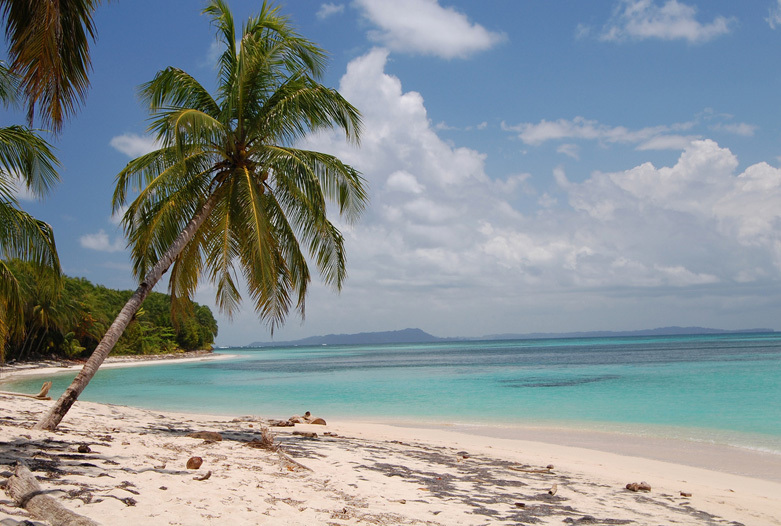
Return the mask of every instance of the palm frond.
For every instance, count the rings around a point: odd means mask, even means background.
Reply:
[[[158,137],[164,144],[175,146],[179,154],[184,154],[193,144],[206,145],[220,145],[224,142],[226,134],[223,123],[211,116],[197,109],[181,109],[162,114],[160,118],[155,120],[150,129],[157,131]]]
[[[337,127],[343,130],[347,139],[358,144],[362,126],[360,113],[335,90],[326,88],[316,83],[309,77],[294,75],[287,79],[264,104],[263,108],[258,108],[254,111],[258,122],[253,126],[253,130],[264,130],[265,135],[272,137],[279,144],[291,144],[304,137],[311,132]]]
[[[279,250],[285,261],[290,274],[290,287],[297,295],[296,305],[302,318],[304,314],[305,300],[308,286],[311,280],[306,258],[301,248],[298,237],[301,237],[302,229],[297,226],[298,218],[290,215],[287,210],[278,200],[276,194],[270,193],[268,199],[267,213],[275,227]]]
[[[92,14],[101,0],[0,0],[0,12],[5,20],[5,34],[10,45],[8,51],[11,62],[11,70],[21,78],[21,85],[27,104],[28,119],[31,125],[38,105],[40,110],[42,122],[57,132],[61,129],[64,120],[73,113],[84,100],[89,84],[88,75],[91,65],[89,54],[90,39],[94,41],[96,34]]]
[[[60,274],[60,265],[57,253],[53,230],[47,223],[36,219],[25,212],[16,208],[8,203],[0,201],[0,256],[4,259],[18,259],[31,262],[42,271],[50,272],[58,278]]]
[[[203,257],[206,229],[199,229],[175,260],[169,276],[169,290],[172,300],[172,315],[173,319],[186,314],[191,306],[190,298],[194,295],[198,285],[199,279],[204,269]]]
[[[261,57],[265,57],[267,62],[273,65],[269,71],[278,75],[289,74],[298,71],[305,71],[314,78],[321,78],[325,71],[327,60],[327,54],[313,42],[303,37],[294,30],[288,17],[281,14],[279,6],[273,6],[264,0],[260,13],[254,17],[250,17],[243,29],[243,52],[250,54],[260,53]]]
[[[273,179],[276,191],[288,193],[293,201],[305,199],[307,203],[312,203],[324,214],[326,201],[336,202],[340,212],[348,222],[354,222],[364,210],[368,200],[365,181],[359,172],[332,155],[305,150],[275,146],[268,146],[259,150],[264,156],[274,175]]]
[[[218,38],[226,48],[218,60],[218,66],[220,81],[219,91],[222,99],[226,98],[224,90],[230,90],[235,80],[237,55],[236,50],[236,33],[234,20],[231,12],[225,1],[221,0],[211,0],[202,13],[211,16],[212,24],[218,29]]]
[[[308,252],[315,261],[323,281],[338,291],[341,287],[346,276],[346,266],[344,244],[344,240],[340,232],[327,218],[324,207],[319,206],[306,198],[294,185],[286,191],[279,191],[274,194],[279,201],[283,217],[287,218],[298,236],[306,244]]]
[[[29,192],[38,197],[43,197],[59,179],[57,169],[59,162],[52,151],[51,146],[36,133],[23,126],[13,125],[6,127],[0,128],[0,177],[9,178],[18,178]]]
[[[165,188],[165,193],[155,194],[153,199],[138,199],[131,204],[123,218],[123,223],[131,250],[134,273],[139,278],[144,276],[157,262],[167,250],[207,199],[201,181],[192,178],[189,184],[174,188]]]
[[[4,261],[0,260],[0,314],[4,314],[0,318],[0,323],[4,324],[0,328],[0,348],[4,348],[5,344],[5,339],[14,325],[22,325],[9,322],[13,319],[17,319],[23,317],[21,295],[18,281],[12,271]]]
[[[267,321],[272,329],[282,323],[288,313],[291,302],[289,292],[292,280],[289,269],[280,251],[278,232],[272,216],[269,212],[270,198],[250,171],[244,170],[244,177],[240,178],[241,191],[238,195],[243,200],[237,210],[245,210],[248,217],[242,221],[242,241],[240,259],[250,295],[254,301],[256,310],[261,318]]]
[[[237,194],[239,185],[236,179],[231,179],[218,190],[220,198],[210,219],[209,230],[210,239],[206,246],[206,265],[210,281],[216,285],[216,301],[220,311],[231,317],[238,308],[240,303],[240,295],[236,282],[234,263],[238,258],[241,252],[241,241],[234,231],[234,222],[238,219],[236,211]],[[240,212],[245,210],[242,205]]]
[[[0,103],[9,106],[15,105],[18,101],[19,78],[12,73],[5,62],[0,61]]]
[[[146,103],[153,113],[166,108],[196,108],[213,117],[219,114],[220,108],[209,92],[195,79],[181,69],[170,67],[157,73],[152,81],[141,85],[139,92],[142,101]]]
[[[148,197],[152,199],[167,187],[175,187],[192,178],[200,178],[205,187],[208,182],[204,177],[214,170],[211,161],[213,152],[206,151],[195,145],[185,155],[176,147],[165,147],[140,157],[133,160],[117,175],[115,189],[112,201],[112,211],[115,213],[122,209],[127,202],[129,193],[133,191],[140,192],[135,201],[141,203]]]

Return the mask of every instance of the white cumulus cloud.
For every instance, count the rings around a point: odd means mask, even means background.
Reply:
[[[691,43],[699,43],[706,42],[730,32],[735,22],[732,18],[718,16],[708,23],[697,20],[697,7],[673,0],[667,0],[660,4],[655,0],[621,0],[612,19],[599,38],[606,41],[619,41],[628,39],[641,40],[653,38],[664,40],[685,40]]]
[[[776,29],[777,27],[781,26],[781,0],[777,0],[777,2],[770,6],[768,17],[767,16],[766,20],[772,29]]]
[[[397,0],[390,2],[383,0],[356,0],[356,4],[361,8],[366,18],[380,29],[370,31],[369,37],[376,42],[394,51],[432,55],[447,59],[467,57],[477,52],[487,50],[506,38],[503,34],[490,31],[478,24],[471,22],[467,16],[453,8],[441,6],[437,0]]]
[[[562,144],[557,148],[557,152],[563,154],[576,160],[579,160],[579,155],[580,149],[578,145],[574,144]]]
[[[130,157],[134,158],[152,152],[160,147],[152,137],[130,133],[114,137],[110,140],[110,144],[113,148]]]
[[[444,142],[428,115],[422,94],[404,90],[400,79],[385,72],[388,50],[376,49],[350,62],[339,91],[362,111],[365,126],[360,149],[345,143],[338,134],[318,134],[303,146],[332,153],[359,169],[368,181],[371,203],[359,224],[344,228],[350,276],[336,306],[332,297],[318,296],[310,304],[324,303],[328,309],[308,310],[307,325],[313,333],[324,332],[337,321],[346,331],[381,330],[391,321],[395,326],[418,326],[421,318],[433,333],[452,333],[457,326],[467,326],[477,334],[486,334],[500,325],[532,329],[561,324],[562,316],[576,316],[581,326],[602,327],[607,314],[627,324],[647,325],[649,309],[660,308],[659,318],[671,323],[699,323],[690,317],[694,311],[716,316],[735,298],[734,286],[761,292],[763,283],[781,278],[781,170],[762,162],[740,171],[737,156],[712,140],[693,139],[681,145],[681,155],[670,166],[655,166],[650,163],[569,179],[562,166],[545,173],[487,174],[485,153]],[[640,145],[690,127],[688,123],[635,130],[609,127],[585,119],[555,123],[550,132],[526,137],[582,137],[605,142],[623,140]],[[353,326],[344,323],[350,312],[361,312]]]
[[[741,136],[749,137],[754,136],[757,126],[744,123],[718,123],[710,127],[713,131],[723,131]]]
[[[80,237],[80,243],[82,247],[96,251],[107,252],[117,252],[125,250],[125,241],[121,238],[115,238],[112,242],[105,231],[101,230],[99,232],[85,235]]]
[[[698,136],[681,136],[676,132],[689,129],[693,126],[693,122],[678,123],[671,125],[662,125],[632,130],[622,126],[610,126],[577,115],[574,119],[559,119],[554,121],[542,120],[538,123],[522,123],[515,125],[502,124],[503,130],[517,133],[518,138],[527,144],[537,146],[548,141],[576,139],[598,141],[604,143],[614,143],[637,144],[639,150],[662,149],[682,149]],[[563,145],[559,152],[572,156],[576,152],[571,145]]]
[[[345,8],[344,4],[323,3],[318,11],[316,15],[318,19],[323,20],[333,15],[343,13]]]

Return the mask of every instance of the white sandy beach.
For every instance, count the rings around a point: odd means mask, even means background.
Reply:
[[[182,363],[217,360],[233,358],[233,355],[221,353],[213,353],[209,351],[194,351],[192,352],[156,355],[129,355],[109,356],[100,367],[101,369],[131,367],[136,367],[150,365],[158,365],[162,362],[169,363]],[[75,362],[57,361],[43,361],[39,362],[22,363],[9,365],[4,363],[0,368],[0,387],[4,381],[20,377],[47,377],[54,374],[78,372],[83,365]]]
[[[586,448],[561,445],[581,440],[571,435],[555,435],[555,431],[504,432],[505,438],[438,428],[432,429],[365,422],[328,422],[328,426],[306,425],[272,428],[280,453],[246,445],[259,438],[261,417],[226,417],[169,413],[78,401],[55,433],[29,429],[52,402],[0,395],[0,481],[10,476],[18,459],[28,464],[46,492],[72,510],[105,525],[207,525],[211,524],[358,525],[606,524],[781,525],[781,485],[777,477],[781,458],[713,446],[694,462],[712,469],[628,454],[623,437],[606,434],[580,441],[587,445],[599,441],[599,448]],[[9,516],[19,520],[31,517],[7,496],[0,498],[0,520]],[[195,431],[219,432],[223,440],[214,442],[186,436]],[[647,442],[648,456],[665,458],[665,443]],[[643,481],[651,485],[650,493],[625,490],[626,483]],[[199,470],[186,469],[187,460],[196,455],[204,460]],[[292,432],[316,432],[318,438],[309,438]],[[87,444],[89,452],[80,453],[78,449]],[[746,474],[733,474],[736,466]],[[644,448],[642,440],[631,447]],[[286,418],[292,415],[263,415]]]

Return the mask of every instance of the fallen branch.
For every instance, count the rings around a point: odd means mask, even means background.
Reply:
[[[296,461],[279,448],[277,448],[276,452],[289,470],[299,469],[306,471],[312,471],[312,469]]]
[[[47,396],[52,384],[51,380],[43,383],[42,387],[39,393],[34,395],[23,393],[0,391],[0,394],[5,395],[12,396],[16,396],[36,399],[41,400],[51,400],[51,397]]]
[[[33,474],[24,462],[18,460],[15,472],[8,480],[6,491],[18,507],[24,508],[35,518],[47,521],[53,526],[98,526],[98,523],[89,518],[75,513],[64,507],[60,502],[44,493]]]

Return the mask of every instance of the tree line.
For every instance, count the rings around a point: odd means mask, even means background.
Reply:
[[[133,292],[129,290],[117,290],[94,284],[86,279],[62,276],[58,287],[51,280],[43,278],[32,264],[12,260],[9,264],[20,285],[22,316],[9,320],[9,336],[0,356],[7,361],[52,358],[80,359],[90,356],[111,323]],[[193,303],[180,310],[172,310],[171,296],[161,293],[151,293],[144,305],[136,314],[113,350],[114,354],[154,354],[207,349],[211,349],[218,331],[218,325],[209,307]]]

